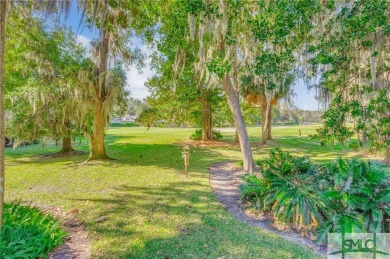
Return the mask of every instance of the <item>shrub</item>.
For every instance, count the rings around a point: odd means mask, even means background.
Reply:
[[[202,129],[196,129],[194,133],[190,136],[190,139],[195,140],[201,140],[202,138]]]
[[[361,232],[389,232],[390,206],[390,179],[388,174],[383,167],[364,161],[358,159],[344,160],[340,158],[326,165],[326,180],[330,186],[323,192],[322,197],[333,214],[323,225],[319,230],[320,239],[325,240],[325,234],[329,232],[342,232],[346,233]]]
[[[213,131],[213,138],[216,140],[221,140],[223,137],[222,133],[220,131],[214,130]]]
[[[325,204],[320,198],[317,188],[311,184],[316,172],[316,168],[307,157],[298,158],[293,156],[287,152],[283,152],[280,148],[273,148],[270,153],[270,158],[262,161],[258,163],[264,178],[259,180],[254,174],[244,177],[245,183],[241,189],[245,199],[252,199],[256,197],[255,201],[256,205],[262,204],[264,210],[268,211],[281,222],[293,225],[295,227],[309,228],[314,224],[324,219],[321,213],[325,208]]]
[[[110,127],[139,127],[140,125],[136,122],[111,122],[110,125]]]
[[[323,165],[313,164],[308,157],[295,157],[279,148],[270,151],[270,158],[258,162],[264,179],[259,179],[254,174],[244,176],[244,184],[241,188],[243,198],[251,202],[257,207],[269,212],[279,221],[293,226],[312,230],[317,232],[317,241],[324,242],[328,233],[389,232],[390,206],[390,182],[389,175],[383,167],[358,159],[345,160],[340,158],[330,163]]]
[[[348,144],[349,149],[356,150],[354,151],[358,150],[361,145],[361,143],[359,143],[359,141],[355,139],[351,139]]]
[[[190,136],[190,139],[195,140],[201,140],[202,138],[202,129],[196,129],[194,133]],[[214,130],[213,131],[213,139],[218,140],[222,139],[223,136],[222,135],[220,131]]]
[[[61,244],[66,234],[61,228],[58,221],[49,215],[45,215],[36,208],[23,206],[13,203],[4,205],[4,211],[3,226],[0,234],[0,258],[46,258],[48,253],[54,248]]]

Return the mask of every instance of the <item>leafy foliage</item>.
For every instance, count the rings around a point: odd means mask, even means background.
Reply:
[[[152,108],[147,108],[143,110],[137,119],[137,122],[147,127],[147,130],[149,130],[153,123],[155,123],[158,117],[158,112],[156,109]]]
[[[194,133],[190,136],[190,139],[195,140],[201,140],[202,138],[202,129],[196,129]],[[222,139],[223,136],[222,135],[220,131],[214,130],[213,131],[213,139],[218,140]]]
[[[79,72],[89,66],[90,60],[86,56],[84,48],[77,42],[76,35],[70,30],[55,23],[49,28],[45,22],[31,13],[22,16],[18,13],[23,9],[19,7],[10,17],[7,29],[9,36],[5,56],[6,81],[5,86],[7,90],[4,97],[7,111],[7,134],[21,140],[32,140],[47,137],[56,140],[65,137],[75,137],[83,134],[89,127],[88,113],[90,108],[85,103],[85,90],[79,81]],[[27,26],[33,29],[25,31]],[[21,45],[20,40],[26,43]]]
[[[49,215],[45,215],[40,212],[38,208],[33,208],[19,205],[14,203],[4,205],[4,221],[0,236],[0,258],[46,258],[48,253],[54,248],[61,244],[66,234],[60,227],[60,223]]]
[[[324,236],[326,232],[343,232],[347,233],[354,232],[389,232],[390,206],[390,179],[388,173],[380,165],[376,165],[371,163],[356,159],[352,159],[347,161],[340,158],[335,161],[326,165],[326,174],[323,175],[322,180],[328,185],[322,193],[322,197],[327,204],[328,209],[332,212],[327,221],[319,228],[320,237]]]
[[[342,102],[341,96],[338,97],[334,99],[329,109],[324,113],[323,118],[323,127],[317,130],[317,134],[313,135],[312,138],[317,140],[323,145],[330,144],[330,142],[333,146],[335,142],[338,141],[343,145],[347,139],[351,138],[353,134],[352,130],[345,126],[346,122],[346,115],[344,112],[348,109],[348,105]]]
[[[342,141],[352,137],[351,131],[342,126],[348,117],[352,119],[354,123],[353,131],[364,145],[379,152],[389,145],[390,137],[390,111],[389,50],[389,22],[390,14],[387,0],[355,0],[353,1],[329,1],[321,12],[320,16],[321,22],[316,30],[313,30],[314,44],[307,47],[308,65],[311,75],[322,74],[319,84],[324,101],[333,100],[328,111],[324,116],[324,127],[318,132],[317,139],[324,144],[337,140]]]
[[[358,232],[388,232],[390,215],[390,180],[388,172],[380,166],[358,159],[344,160],[340,158],[325,165],[315,165],[308,157],[295,157],[279,148],[275,148],[270,151],[270,158],[259,162],[263,177],[261,180],[254,174],[244,176],[245,183],[242,187],[243,199],[251,201],[257,207],[269,212],[279,221],[293,226],[316,231],[318,235],[317,240],[321,242],[326,240],[326,234],[332,232],[341,232],[345,233]]]
[[[256,197],[256,205],[261,204],[264,210],[269,211],[280,221],[286,223],[294,225],[296,227],[303,227],[312,225],[319,221],[323,221],[324,217],[321,213],[325,208],[325,203],[319,198],[319,194],[315,185],[310,184],[315,177],[317,169],[307,157],[298,158],[293,156],[287,152],[283,152],[280,148],[276,148],[270,151],[270,158],[264,160],[259,163],[264,178],[260,180],[254,175],[245,176],[246,183],[243,187],[243,192],[244,198]]]

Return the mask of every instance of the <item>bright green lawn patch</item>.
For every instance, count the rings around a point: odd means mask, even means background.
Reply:
[[[5,258],[9,259],[16,258],[45,258],[50,251],[61,244],[66,233],[62,230],[58,221],[49,215],[45,215],[36,208],[21,206],[15,203],[7,204],[6,202],[4,209],[3,227],[0,233],[0,258]]]
[[[152,128],[145,133],[145,128],[118,128],[109,129],[106,139],[108,154],[119,160],[100,163],[82,164],[88,155],[66,158],[47,159],[37,156],[59,149],[49,145],[44,151],[39,145],[29,146],[7,151],[6,188],[6,197],[8,201],[18,199],[49,205],[58,206],[65,210],[80,209],[78,216],[88,228],[92,242],[92,258],[165,258],[215,258],[221,256],[247,258],[311,258],[316,257],[309,250],[296,245],[276,236],[254,228],[231,217],[218,202],[209,185],[208,166],[217,162],[240,159],[239,147],[223,148],[191,148],[189,178],[184,176],[181,149],[177,142],[188,139],[195,129],[172,129]],[[315,126],[301,127],[303,137],[298,138],[298,127],[275,127],[273,134],[275,140],[273,144],[266,147],[257,145],[260,134],[260,128],[249,128],[254,147],[254,155],[257,160],[266,156],[273,145],[281,145],[297,154],[313,152],[313,160],[327,160],[335,158],[338,154],[311,141],[307,136],[315,131]],[[234,139],[234,130],[220,130],[226,139]],[[108,216],[106,221],[98,223],[96,219],[102,216]],[[75,148],[85,150],[89,147],[85,143]]]

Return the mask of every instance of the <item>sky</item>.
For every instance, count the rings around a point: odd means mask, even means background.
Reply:
[[[291,99],[294,101],[295,105],[304,110],[318,110],[318,102],[315,98],[315,91],[314,89],[309,91],[306,85],[305,86],[302,80],[297,80],[294,85],[294,92],[296,95]]]
[[[128,82],[126,89],[130,90],[132,98],[143,99],[150,95],[147,88],[144,84],[149,78],[156,74],[149,64],[152,59],[148,58],[146,60],[146,66],[143,68],[141,73],[133,66],[126,70]],[[87,49],[90,48],[90,42],[98,37],[98,32],[99,31],[87,28],[87,26],[80,27],[79,25],[81,14],[77,9],[75,1],[72,1],[72,5],[70,13],[64,22],[73,29],[78,36],[79,42],[84,45]],[[294,91],[297,95],[292,98],[296,106],[305,110],[317,110],[318,106],[317,102],[314,98],[314,91],[308,91],[306,86],[298,79],[294,86]],[[151,50],[139,40],[135,42],[135,46],[141,49],[142,53],[147,55],[151,54]]]

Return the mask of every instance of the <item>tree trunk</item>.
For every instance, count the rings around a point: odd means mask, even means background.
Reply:
[[[367,146],[368,142],[368,137],[366,132],[364,130],[362,134],[363,135],[362,139],[363,137],[363,146]]]
[[[105,149],[104,139],[105,135],[106,116],[103,108],[100,104],[96,104],[93,109],[94,115],[93,127],[93,131],[90,137],[91,148],[90,155],[88,159],[88,161],[94,160],[98,160],[109,159]]]
[[[266,108],[262,109],[262,144],[267,144],[268,139],[269,140],[272,140],[272,135],[271,131],[272,123],[272,106],[271,106],[268,112],[269,112],[268,117],[266,113]],[[267,122],[266,120],[267,118]]]
[[[272,140],[272,133],[271,129],[272,125],[272,106],[271,104],[269,111],[268,110],[269,114],[267,117],[266,111],[266,107],[262,107],[262,142],[260,143],[265,144],[267,143],[267,140]],[[266,123],[266,118],[268,118],[267,121]]]
[[[268,140],[272,140],[271,127],[272,129],[272,104],[271,104],[268,112],[269,112],[268,116],[267,131],[266,139]]]
[[[74,150],[72,146],[72,141],[70,135],[63,137],[62,142],[62,148],[60,152],[63,154],[68,154],[73,152]]]
[[[246,127],[241,110],[239,104],[239,100],[235,90],[230,79],[226,74],[223,80],[223,85],[227,100],[233,116],[239,139],[241,151],[242,153],[244,170],[248,172],[253,172],[256,170],[255,165],[253,159],[249,138]]]
[[[99,59],[97,63],[95,87],[96,99],[94,102],[93,107],[94,118],[93,125],[93,131],[90,137],[90,155],[87,161],[96,160],[100,160],[109,159],[105,149],[104,138],[105,134],[106,118],[106,111],[104,107],[104,101],[107,97],[106,82],[108,62],[109,52],[109,47],[111,35],[108,29],[104,28],[101,34],[100,41],[97,46],[98,55]],[[108,3],[106,0],[105,2],[106,6]]]
[[[362,143],[360,134],[360,130],[357,130],[357,134],[358,146],[359,150],[362,146]]]
[[[200,91],[201,95],[201,101],[202,121],[202,141],[209,141],[213,140],[212,123],[212,118],[211,103],[209,99],[210,91],[209,89],[204,89],[204,87],[202,83],[199,86]]]
[[[265,95],[266,99],[266,105],[267,106],[263,107],[263,116],[262,135],[262,144],[267,144],[267,140],[273,139],[271,137],[271,124],[270,126],[272,119],[271,115],[272,107],[272,95],[271,93],[271,97],[267,97],[267,95]]]
[[[266,119],[266,107],[262,107],[260,108],[261,110],[262,115],[261,134],[262,132],[261,139],[261,144],[266,144],[266,139],[267,139],[265,134],[266,128],[265,129],[266,125],[265,121]]]
[[[233,140],[237,143],[239,143],[239,141],[238,132],[236,128],[235,133],[235,140]]]
[[[212,112],[212,106],[211,102],[209,98],[210,98],[209,94],[209,90],[208,89],[208,93],[206,101],[207,115],[207,133],[209,140],[213,140],[214,138],[213,133],[213,129]]]
[[[4,106],[4,67],[5,45],[5,36],[6,18],[8,1],[0,1],[0,230],[1,232],[3,217],[4,200],[5,194],[5,129]]]
[[[384,164],[390,166],[390,146],[388,146],[386,150],[384,162]]]
[[[72,127],[71,122],[68,116],[65,118],[64,129],[64,134],[62,137],[62,148],[60,152],[60,153],[64,154],[68,154],[74,152],[74,150],[72,146],[72,142],[71,135]]]

